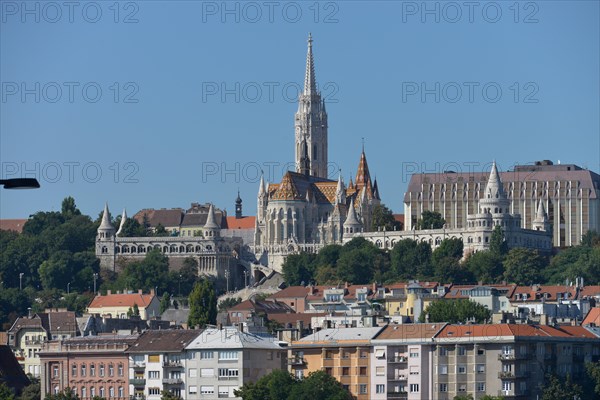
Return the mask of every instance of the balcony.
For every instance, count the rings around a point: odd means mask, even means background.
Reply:
[[[516,391],[511,391],[499,390],[497,395],[505,400],[520,399],[524,399],[529,398],[530,394],[529,390]]]
[[[134,386],[145,386],[146,382],[146,379],[142,378],[131,378],[130,380],[129,378],[129,383]]]
[[[165,378],[161,380],[164,385],[179,385],[183,383],[183,380],[180,378]]]
[[[40,340],[25,340],[25,345],[28,346],[40,346],[42,343],[42,341]]]
[[[131,364],[131,367],[135,369],[142,369],[146,367],[146,363],[142,361],[138,362],[136,362]]]
[[[129,400],[145,400],[145,396],[141,394],[139,395],[131,395],[129,396]]]
[[[399,392],[392,391],[388,391],[387,394],[387,398],[390,399],[406,399],[408,398],[408,394],[407,392],[403,392],[397,391]]]
[[[238,376],[218,376],[218,380],[236,380],[240,377]]]
[[[163,361],[162,366],[166,368],[170,367],[175,368],[180,368],[182,367],[182,363],[181,360],[165,360],[167,361]]]
[[[395,356],[397,357],[392,357],[388,358],[388,362],[391,363],[405,363],[408,361],[408,357],[404,356]]]
[[[305,361],[303,357],[295,357],[288,359],[288,365],[299,366],[304,365],[305,363]]]
[[[529,373],[528,371],[524,371],[516,373],[511,371],[501,371],[503,372],[498,372],[498,378],[501,379],[507,380],[514,379],[524,379],[529,377]]]
[[[388,381],[405,381],[407,380],[407,376],[405,375],[403,375],[399,374],[401,375],[397,375],[389,377],[388,376]]]

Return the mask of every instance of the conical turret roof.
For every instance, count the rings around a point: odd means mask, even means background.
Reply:
[[[110,214],[108,206],[108,205],[107,201],[104,208],[102,220],[99,229],[106,230],[114,230],[114,228],[110,221]]]
[[[213,206],[211,203],[210,205],[206,222],[204,226],[205,229],[220,229],[220,225],[218,224],[217,224]]]

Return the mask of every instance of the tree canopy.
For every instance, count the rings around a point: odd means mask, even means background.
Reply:
[[[483,323],[490,319],[492,312],[482,305],[467,299],[460,299],[456,300],[439,300],[431,302],[420,315],[419,322],[426,322],[426,314],[429,317],[428,322],[446,322],[454,324],[459,323],[465,323],[473,321],[477,323]]]
[[[188,320],[188,327],[194,327],[198,326],[203,327],[209,324],[215,324],[217,315],[217,300],[213,286],[208,279],[204,279],[196,283],[189,297],[189,302],[190,310]]]
[[[446,223],[445,219],[442,216],[439,212],[425,210],[422,212],[421,217],[417,222],[417,229],[421,230],[426,229],[439,229],[443,228]]]

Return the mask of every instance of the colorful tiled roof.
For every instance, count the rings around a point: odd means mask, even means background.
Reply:
[[[235,216],[227,217],[223,229],[255,229],[255,224],[256,216],[244,216],[240,218],[236,218]]]
[[[275,193],[273,193],[272,198],[274,200],[284,200],[288,201],[293,200],[302,200],[305,198],[299,193],[293,178],[292,180],[291,172],[288,171],[284,176]]]

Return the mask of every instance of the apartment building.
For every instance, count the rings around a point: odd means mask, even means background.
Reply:
[[[288,359],[289,371],[300,380],[311,372],[321,370],[334,377],[359,400],[368,400],[372,398],[371,385],[371,362],[373,350],[371,340],[384,328],[379,327],[360,328],[324,329],[292,343],[288,352]]]
[[[49,309],[42,313],[37,313],[32,316],[22,317],[17,318],[8,332],[8,343],[15,355],[19,363],[25,372],[30,374],[34,377],[39,378],[41,373],[41,364],[38,353],[42,350],[42,344],[46,341],[52,339],[64,339],[76,336],[78,332],[78,327],[74,311],[70,312],[65,309]]]
[[[41,392],[43,400],[48,393],[56,394],[69,387],[83,400],[90,399],[96,396],[121,400],[129,397],[129,386],[127,374],[128,366],[128,359],[124,351],[136,340],[138,336],[128,335],[103,335],[99,336],[78,337],[61,340],[54,340],[43,343],[39,356],[41,363]]]
[[[119,318],[124,319],[128,318],[128,313],[137,305],[140,315],[143,320],[147,320],[153,317],[160,316],[160,302],[153,290],[148,294],[144,294],[141,289],[135,293],[112,293],[109,289],[106,295],[99,294],[92,300],[87,309],[87,314],[97,314],[114,318]]]
[[[542,395],[544,378],[547,373],[553,373],[563,377],[569,374],[576,380],[581,379],[585,372],[585,362],[596,361],[600,356],[600,339],[591,331],[583,327],[575,326],[555,326],[516,324],[495,324],[491,325],[446,325],[435,337],[432,374],[432,394],[430,398],[436,400],[452,400],[455,396],[471,394],[476,400],[487,394],[502,396],[506,399],[533,399]]]
[[[128,373],[131,395],[137,399],[160,400],[163,389],[183,398],[186,392],[185,371],[185,349],[201,332],[197,330],[159,330],[157,331],[147,331],[141,335],[137,339],[126,351],[128,357],[129,369]]]
[[[234,391],[249,382],[253,382],[274,370],[285,369],[287,351],[273,336],[244,331],[243,324],[240,328],[232,327],[217,327],[207,328],[185,347],[187,355],[185,362],[187,391],[180,395],[187,400],[229,398],[236,398]]]
[[[431,380],[433,375],[433,357],[435,350],[433,339],[442,329],[447,324],[443,323],[434,323],[430,324],[416,324],[388,325],[371,341],[373,348],[371,363],[371,400],[398,399],[416,400],[424,398],[429,399],[433,397]]]

